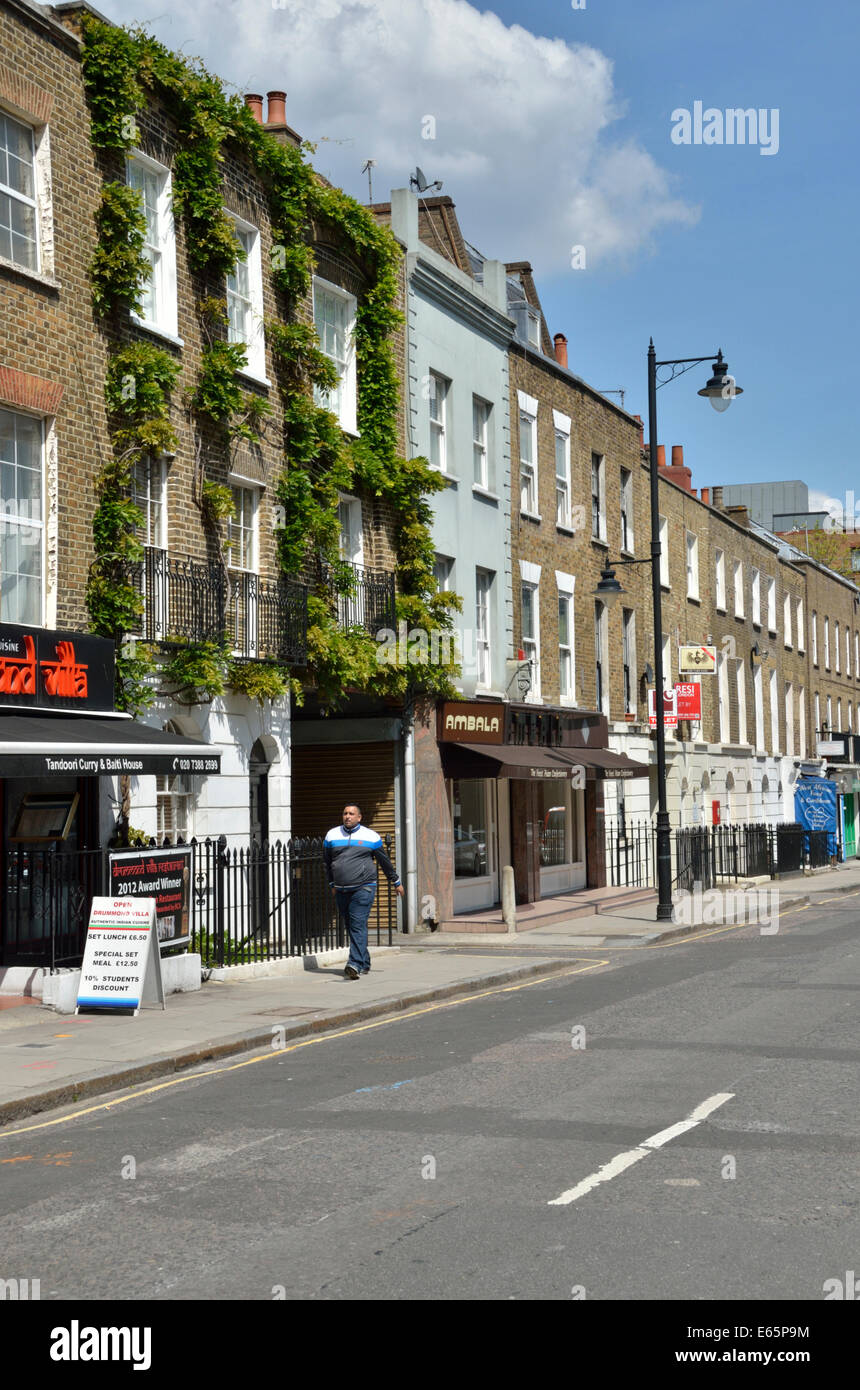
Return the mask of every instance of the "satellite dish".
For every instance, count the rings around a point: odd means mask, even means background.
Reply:
[[[441,190],[442,186],[442,182],[429,183],[420,167],[416,166],[415,173],[410,176],[410,185],[416,188],[420,195],[431,189]]]

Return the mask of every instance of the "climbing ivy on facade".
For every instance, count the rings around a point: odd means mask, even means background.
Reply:
[[[278,559],[285,576],[307,574],[309,560],[318,555],[343,592],[352,581],[339,559],[338,494],[359,487],[388,507],[394,518],[398,584],[397,619],[412,628],[450,630],[458,597],[435,589],[431,498],[445,483],[424,459],[405,460],[397,452],[398,379],[390,339],[402,318],[396,306],[400,252],[393,237],[359,203],[319,180],[307,160],[308,149],[280,144],[261,127],[239,96],[231,95],[201,66],[172,53],[141,29],[122,29],[84,14],[82,64],[94,146],[108,157],[128,151],[138,142],[137,117],[154,93],[166,99],[178,136],[173,163],[173,207],[183,221],[190,267],[207,285],[199,307],[209,335],[190,407],[223,427],[229,438],[259,439],[268,402],[242,390],[235,377],[245,364],[244,349],[226,341],[226,327],[208,290],[230,272],[242,253],[223,205],[223,158],[229,141],[247,156],[267,192],[274,249],[270,273],[282,301],[282,316],[265,326],[285,418],[286,457],[273,489],[284,515],[277,534]],[[133,458],[153,450],[169,422],[168,355],[132,362],[127,347],[113,350],[106,388],[116,457],[102,470],[94,531],[97,557],[89,600],[94,630],[118,634],[125,618],[140,622],[112,557],[132,558],[136,523],[126,489]],[[365,270],[367,285],[358,302],[355,330],[359,440],[346,439],[332,413],[314,403],[313,388],[332,388],[337,375],[300,312],[314,273],[311,231],[314,223],[328,225]],[[454,663],[379,664],[377,642],[361,628],[344,629],[323,584],[309,599],[309,669],[324,704],[335,705],[352,689],[404,697],[418,693],[451,693]],[[144,257],[139,197],[123,184],[106,182],[97,219],[98,243],[91,267],[94,305],[101,317],[138,304],[139,288],[149,269]],[[268,677],[213,652],[181,648],[164,670],[173,684],[199,668],[213,677],[199,686],[187,679],[183,690],[215,692],[221,678],[255,698],[271,698],[289,685],[289,674],[271,667]],[[117,381],[141,371],[138,404],[130,409],[117,393]]]

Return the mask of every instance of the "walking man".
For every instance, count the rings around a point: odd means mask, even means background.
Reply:
[[[404,890],[394,867],[384,849],[380,836],[361,824],[361,809],[353,802],[344,807],[342,824],[330,829],[325,838],[323,853],[329,884],[336,899],[339,913],[346,927],[350,941],[350,952],[344,973],[346,978],[353,980],[370,971],[371,965],[368,949],[368,921],[376,890],[376,862],[380,866],[400,897],[404,896]]]

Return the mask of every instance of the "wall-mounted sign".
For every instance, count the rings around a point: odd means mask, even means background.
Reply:
[[[112,711],[114,707],[114,643],[107,639],[74,632],[53,631],[2,624],[0,628],[0,706],[28,709],[66,709],[81,712]]]
[[[676,695],[676,710],[678,719],[694,722],[701,722],[702,715],[701,706],[701,685],[695,681],[687,683],[677,683],[674,688]]]
[[[663,696],[663,709],[664,727],[669,728],[676,728],[678,721],[676,690],[672,689],[664,689]],[[649,724],[655,728],[657,723],[656,713],[655,690],[653,686],[648,690],[649,704]]]
[[[504,743],[504,705],[500,703],[480,702],[444,702],[440,710],[438,735],[439,741],[450,742],[500,744]]]
[[[716,670],[717,650],[715,646],[699,645],[687,645],[679,647],[679,675],[690,675],[713,674]]]
[[[151,898],[155,901],[157,939],[162,948],[187,944],[190,940],[190,898],[193,879],[193,846],[177,846],[134,851],[110,851],[109,856],[109,890],[112,898],[140,897]]]
[[[76,1013],[82,1009],[131,1010],[136,1016],[142,1002],[158,1002],[164,1009],[164,998],[159,951],[152,948],[155,941],[155,903],[153,898],[120,898],[94,897],[92,903],[78,992]]]

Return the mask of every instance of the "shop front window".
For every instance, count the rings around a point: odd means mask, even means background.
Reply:
[[[454,780],[453,785],[453,808],[454,870],[456,878],[471,878],[483,876],[489,872],[488,857],[488,824],[486,783],[480,780]]]

